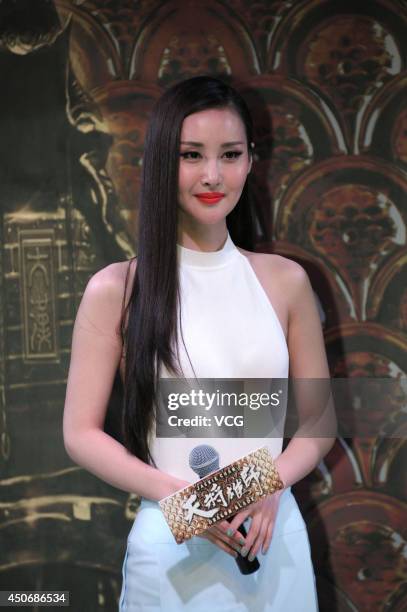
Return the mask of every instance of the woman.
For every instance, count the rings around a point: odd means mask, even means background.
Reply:
[[[86,287],[75,322],[64,416],[64,439],[67,452],[74,461],[116,487],[139,495],[142,502],[128,538],[119,608],[123,611],[163,610],[167,612],[213,610],[244,611],[317,610],[317,597],[306,528],[290,487],[309,473],[332,447],[334,437],[293,438],[282,453],[282,438],[239,440],[221,439],[222,466],[267,443],[285,488],[237,512],[231,523],[222,520],[202,534],[177,545],[157,502],[197,479],[188,467],[188,455],[197,440],[161,438],[155,436],[154,409],[159,377],[222,378],[329,378],[329,374],[318,312],[308,277],[300,265],[282,256],[252,253],[252,220],[247,178],[253,163],[252,122],[246,104],[232,87],[207,75],[182,81],[165,92],[153,110],[145,141],[139,221],[138,257],[129,262],[111,264],[94,275]],[[124,446],[103,431],[106,406],[118,366],[124,382]],[[237,551],[251,559],[257,556],[261,569],[251,575],[241,575],[236,563]],[[237,528],[245,521],[247,533],[243,538]]]

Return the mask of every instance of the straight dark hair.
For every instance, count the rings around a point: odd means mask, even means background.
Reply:
[[[121,331],[125,360],[123,415],[122,427],[125,447],[144,462],[156,465],[150,451],[148,440],[155,418],[155,407],[160,368],[163,364],[175,376],[182,376],[178,361],[178,345],[177,320],[180,304],[177,258],[178,218],[178,180],[180,149],[180,135],[183,121],[188,115],[212,108],[229,108],[239,115],[244,125],[247,139],[248,152],[251,156],[250,144],[253,139],[253,129],[251,116],[245,101],[235,89],[219,79],[209,76],[197,76],[178,83],[167,90],[159,99],[153,108],[146,135],[142,171],[138,225],[137,264],[131,291],[127,304],[123,304]],[[248,180],[246,180],[240,199],[226,220],[228,230],[234,243],[244,249],[253,250],[255,236],[253,210],[250,200]],[[125,297],[128,282],[131,260],[127,271]]]

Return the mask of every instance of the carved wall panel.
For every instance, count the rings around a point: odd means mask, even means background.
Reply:
[[[136,251],[137,207],[145,131],[151,107],[163,91],[178,80],[201,73],[218,76],[239,88],[254,114],[256,151],[250,183],[260,224],[257,249],[292,257],[306,268],[319,301],[331,374],[335,378],[391,378],[396,384],[394,394],[378,397],[365,418],[377,424],[377,435],[352,436],[351,422],[343,422],[345,433],[317,469],[294,488],[310,532],[321,611],[405,610],[407,606],[405,403],[407,317],[406,250],[407,122],[406,98],[407,8],[405,0],[300,0],[207,0],[95,0],[37,1],[37,11],[29,10],[29,0],[0,4],[0,76],[6,92],[0,101],[2,137],[0,147],[1,248],[0,259],[0,445],[1,473],[0,540],[5,554],[0,562],[0,588],[70,589],[74,610],[116,610],[121,584],[121,567],[127,534],[138,508],[138,497],[114,489],[72,464],[63,450],[61,423],[72,327],[80,298],[89,276],[109,262],[127,259]],[[105,429],[120,440],[118,421],[121,384],[116,379]],[[388,407],[392,430],[381,436],[379,403]]]

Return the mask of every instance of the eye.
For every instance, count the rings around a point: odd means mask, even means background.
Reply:
[[[198,158],[196,157],[188,157],[191,156],[200,156],[201,154],[197,151],[189,151],[181,153],[180,152],[180,157],[184,158],[185,159],[190,159],[195,160]],[[228,151],[223,154],[226,156],[232,156],[225,158],[231,161],[238,158],[238,157],[242,155],[242,151]]]
[[[229,151],[224,154],[226,155],[232,155],[233,157],[227,159],[236,159],[243,154],[239,151]]]
[[[196,157],[190,158],[187,156],[192,155],[200,155],[199,152],[195,151],[190,151],[182,153],[181,152],[180,156],[185,159],[196,159]]]

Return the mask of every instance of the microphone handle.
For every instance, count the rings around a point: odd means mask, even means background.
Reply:
[[[260,568],[260,564],[256,556],[253,561],[249,561],[247,557],[242,555],[238,552],[235,560],[238,566],[241,573],[247,575],[255,572]],[[246,538],[247,532],[243,523],[239,526],[238,530],[242,535],[242,536]],[[230,516],[225,518],[228,522],[232,522],[234,516]]]

